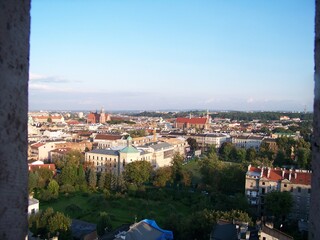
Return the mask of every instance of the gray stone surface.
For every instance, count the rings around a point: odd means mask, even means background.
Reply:
[[[27,233],[27,214],[28,198],[27,183],[28,179],[27,156],[27,123],[28,101],[29,48],[30,24],[30,0],[0,0],[0,239],[24,239]]]
[[[310,218],[309,225],[309,239],[313,239],[316,240],[320,239],[320,4],[319,0],[316,0],[316,6],[315,29],[315,37],[314,60],[315,67],[314,70],[314,79],[315,83],[314,94],[314,119],[313,128],[314,140],[313,138],[312,167],[313,173],[311,187],[312,185],[311,200]]]

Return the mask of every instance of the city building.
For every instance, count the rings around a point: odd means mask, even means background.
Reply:
[[[96,110],[95,114],[94,112],[90,112],[87,116],[87,123],[90,124],[95,123],[99,123],[104,124],[105,122],[110,121],[110,115],[105,113],[103,107],[100,112],[99,114]]]
[[[209,129],[209,117],[194,118],[190,117],[188,118],[177,118],[175,123],[175,127],[180,129],[187,130],[193,128],[191,129],[205,130]]]
[[[308,218],[310,205],[311,183],[311,171],[305,170],[288,170],[279,168],[259,167],[254,167],[250,165],[246,174],[245,191],[249,204],[255,208],[260,215],[265,213],[264,202],[265,195],[273,191],[281,191],[279,192],[287,191],[291,193],[294,202],[292,211],[289,217],[296,220],[301,219],[307,220]]]
[[[261,144],[264,138],[265,137],[259,136],[255,136],[249,135],[251,136],[233,136],[231,139],[232,142],[236,147],[241,148],[249,149],[250,148],[254,148],[255,150],[259,150]]]
[[[108,171],[119,175],[123,170],[126,164],[130,163],[134,161],[139,161],[145,160],[151,162],[152,157],[152,153],[136,148],[132,146],[132,138],[128,136],[127,141],[127,146],[119,150],[105,149],[95,149],[89,152],[85,152],[85,161],[94,166],[98,172],[104,171]]]

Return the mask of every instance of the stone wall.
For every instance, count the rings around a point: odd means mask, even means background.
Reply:
[[[0,239],[24,239],[27,233],[27,216],[28,194],[27,185],[28,179],[27,156],[27,126],[28,98],[29,52],[30,20],[30,0],[0,0],[0,165],[0,235]]]
[[[312,167],[313,173],[312,178],[311,207],[310,211],[309,232],[309,239],[313,239],[315,240],[320,239],[320,201],[320,1],[316,0],[315,33],[315,37],[314,60],[314,79],[315,83],[314,94],[314,111],[313,134],[314,134],[312,158]]]

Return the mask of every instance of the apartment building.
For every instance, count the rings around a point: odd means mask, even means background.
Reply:
[[[289,170],[278,168],[258,167],[254,167],[249,164],[248,169],[246,174],[245,189],[245,193],[247,197],[248,201],[251,206],[255,207],[258,213],[262,215],[265,211],[264,206],[264,199],[266,194],[275,191],[281,191],[279,192],[287,191],[291,193],[294,201],[293,208],[290,215],[290,218],[298,220],[298,219],[302,219],[306,220],[308,219],[310,204],[311,182],[311,171],[305,170]]]
[[[145,160],[151,162],[152,153],[136,148],[132,146],[132,138],[128,136],[127,141],[127,146],[119,150],[105,149],[95,149],[89,152],[85,152],[85,161],[92,164],[96,169],[96,171],[109,171],[115,174],[120,174],[123,170],[126,164],[134,161]]]
[[[264,138],[265,137],[259,136],[233,136],[231,140],[234,145],[239,148],[244,148],[246,149],[253,148],[257,150],[259,149],[262,142]]]

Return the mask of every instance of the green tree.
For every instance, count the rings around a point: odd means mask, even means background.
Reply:
[[[59,231],[59,239],[70,239],[71,235],[71,219],[63,214],[64,213],[56,212],[53,216],[48,219],[48,223],[47,227],[49,232],[54,236],[56,236]]]
[[[89,174],[88,182],[88,186],[92,189],[96,189],[97,181],[97,177],[96,173],[93,168],[91,168]]]
[[[38,178],[38,186],[39,188],[43,188],[47,186],[47,185],[53,177],[53,173],[52,170],[45,168],[39,168],[41,169],[37,169],[36,171],[39,177]]]
[[[183,176],[183,157],[178,153],[176,153],[173,158],[172,163],[172,175],[173,181],[174,183],[178,183],[182,180]]]
[[[100,212],[100,215],[97,224],[97,232],[99,236],[102,236],[106,231],[109,232],[112,230],[112,226],[110,217],[109,216],[106,212]]]
[[[171,181],[172,177],[172,171],[171,167],[160,167],[162,168],[158,168],[155,172],[155,175],[153,183],[154,186],[159,187],[165,187],[167,183]]]
[[[57,199],[59,195],[59,186],[57,182],[53,179],[52,179],[48,185],[48,191],[52,194],[52,198]]]
[[[248,148],[246,151],[246,159],[248,162],[252,162],[253,161],[256,159],[257,153],[255,149],[251,147],[252,148]]]
[[[230,153],[230,158],[229,160],[233,162],[238,162],[240,163],[245,161],[246,155],[246,150],[243,148],[239,148],[233,147]]]
[[[232,143],[228,142],[224,142],[221,146],[219,150],[219,154],[221,159],[225,161],[230,161],[231,159],[230,160],[231,156],[231,152],[233,148],[234,150],[234,145]]]
[[[100,175],[98,182],[98,186],[99,190],[104,190],[105,188],[106,173],[107,172],[102,172]]]
[[[210,156],[204,157],[202,161],[200,163],[199,161],[200,167],[200,172],[202,176],[202,182],[207,185],[211,187],[214,190],[218,190],[220,183],[221,178],[221,174],[220,172],[222,168],[222,165],[218,158],[216,154],[211,154]]]
[[[77,171],[77,167],[74,165],[69,164],[64,167],[63,168],[60,175],[59,176],[59,181],[60,185],[70,184],[71,185],[75,185],[76,182],[78,177]]]
[[[286,155],[284,151],[283,150],[279,150],[277,153],[274,163],[275,166],[281,167],[287,163]]]
[[[269,144],[265,142],[262,142],[260,145],[259,151],[258,153],[258,157],[262,158],[266,158],[270,160],[274,160],[275,154],[277,154],[273,151],[271,149]]]
[[[86,185],[86,178],[84,169],[82,165],[80,165],[77,170],[77,179],[76,183],[81,186],[82,185]]]
[[[220,175],[220,182],[218,186],[217,186],[219,191],[225,194],[229,194],[232,195],[236,193],[243,193],[244,191],[245,182],[245,178],[244,178],[246,170],[242,165],[238,164],[234,164],[230,165],[225,165],[219,169],[219,173],[215,173]]]
[[[244,212],[236,210],[229,211],[223,212],[224,211],[219,211],[204,209],[204,210],[196,212],[190,215],[185,221],[184,226],[184,230],[182,239],[189,239],[206,240],[210,238],[210,232],[212,231],[212,227],[216,224],[219,219],[223,219],[232,222],[233,220],[237,220],[247,222],[251,225],[252,221],[248,214]]]
[[[196,140],[197,139],[191,138],[189,137],[187,140],[188,143],[190,147],[191,152],[192,152],[196,151],[199,147],[198,148],[198,144]]]
[[[48,208],[43,211],[41,211],[36,214],[30,216],[28,220],[29,224],[29,227],[34,234],[41,237],[42,238],[47,238],[51,237],[56,236],[59,231],[59,239],[71,239],[71,219],[67,217],[62,213],[58,212],[54,212],[53,208]]]
[[[29,178],[28,185],[28,189],[29,193],[33,192],[34,189],[38,187],[38,181],[39,177],[37,173],[38,172],[29,172],[28,180]]]
[[[311,150],[307,148],[299,148],[296,153],[297,159],[297,161],[299,168],[306,169],[310,169],[311,165]]]
[[[135,161],[126,165],[126,167],[124,173],[124,178],[126,182],[131,183],[138,185],[140,185],[149,181],[151,175],[152,167],[150,163],[151,162],[143,161]]]
[[[271,214],[272,214],[278,219],[284,218],[286,216],[290,213],[293,205],[293,200],[292,195],[288,192],[282,192],[275,191],[268,193],[265,197],[265,207],[267,211]]]

